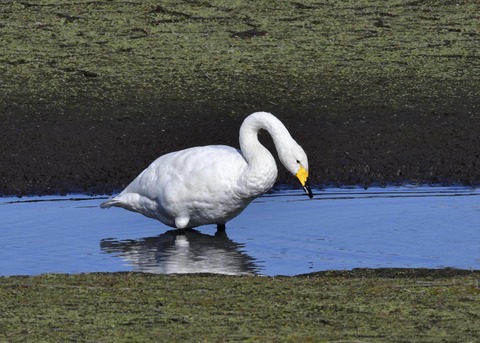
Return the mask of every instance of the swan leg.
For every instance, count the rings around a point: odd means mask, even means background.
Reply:
[[[175,225],[177,229],[185,229],[187,226],[190,219],[189,217],[179,217],[175,218]]]
[[[217,224],[217,230],[214,235],[215,237],[223,240],[228,239],[228,236],[227,236],[225,224]]]

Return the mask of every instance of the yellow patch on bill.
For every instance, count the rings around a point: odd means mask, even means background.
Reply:
[[[308,172],[304,167],[300,165],[300,167],[296,174],[296,176],[299,180],[302,186],[305,186],[308,176]]]

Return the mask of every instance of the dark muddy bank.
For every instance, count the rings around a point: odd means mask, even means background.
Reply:
[[[358,184],[416,182],[435,182],[475,184],[480,183],[480,116],[479,7],[468,1],[387,2],[345,1],[335,4],[325,1],[236,3],[213,1],[195,3],[172,2],[165,6],[147,1],[115,3],[105,2],[80,2],[69,4],[46,1],[3,2],[0,17],[0,194],[36,194],[78,192],[108,193],[121,188],[158,155],[193,145],[220,144],[238,145],[238,129],[244,117],[255,110],[269,110],[282,119],[309,156],[313,183]],[[279,182],[288,183],[293,179],[281,168]]]

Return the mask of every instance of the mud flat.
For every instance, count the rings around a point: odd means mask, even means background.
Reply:
[[[159,154],[189,146],[221,143],[237,146],[239,124],[246,115],[257,110],[271,111],[280,117],[309,154],[313,182],[317,184],[357,184],[417,182],[478,185],[480,178],[480,112],[479,6],[469,1],[341,1],[310,1],[254,2],[205,1],[193,3],[176,1],[159,4],[153,1],[103,2],[79,1],[68,3],[53,0],[25,1],[2,1],[0,19],[0,194],[10,195],[65,193],[72,192],[109,193],[121,188]],[[278,182],[285,183],[292,180],[282,168]]]

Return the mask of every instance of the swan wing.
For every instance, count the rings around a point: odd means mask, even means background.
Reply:
[[[159,197],[172,197],[178,200],[182,197],[192,198],[197,194],[201,194],[205,192],[219,192],[219,188],[234,188],[238,186],[239,177],[247,165],[241,154],[238,150],[227,146],[216,145],[212,146],[196,147],[166,154],[160,157],[153,162],[130,184],[125,189],[121,194],[130,193],[140,194],[153,200]]]
[[[104,203],[102,207],[118,206],[132,211],[139,212],[149,217],[158,219],[167,225],[179,227],[190,226],[208,222],[215,223],[232,217],[226,214],[237,206],[236,200],[240,198],[241,189],[240,178],[247,165],[241,153],[232,147],[218,145],[191,148],[167,154],[160,157],[153,162],[141,173],[116,197]]]

